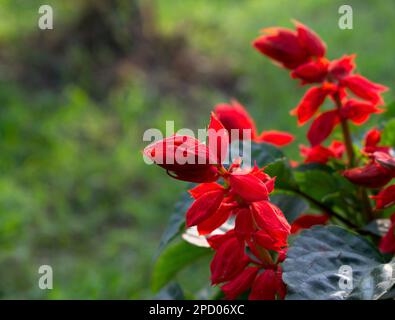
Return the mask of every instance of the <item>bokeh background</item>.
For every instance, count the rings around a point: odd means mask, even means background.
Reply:
[[[285,151],[297,158],[297,145],[304,142],[305,128],[298,128],[289,113],[303,94],[296,81],[291,80],[288,73],[279,69],[252,49],[251,42],[262,28],[274,25],[291,26],[290,18],[299,20],[316,30],[327,43],[329,58],[356,52],[359,71],[371,79],[393,88],[395,64],[395,2],[391,0],[349,1],[354,13],[354,30],[338,29],[338,8],[344,1],[218,0],[76,0],[71,1],[51,0],[1,0],[0,5],[0,298],[94,299],[99,298],[121,299],[151,298],[150,274],[160,238],[175,202],[185,187],[184,183],[169,179],[162,170],[144,164],[141,154],[143,148],[142,133],[150,127],[164,129],[166,120],[176,120],[176,127],[205,128],[210,111],[216,103],[235,97],[242,102],[256,119],[259,130],[277,128],[295,133],[300,140]],[[54,290],[39,290],[37,268],[43,264],[52,265],[54,272]],[[54,30],[38,29],[38,9],[41,4],[50,4],[54,11]],[[388,102],[393,99],[393,91],[385,94]]]

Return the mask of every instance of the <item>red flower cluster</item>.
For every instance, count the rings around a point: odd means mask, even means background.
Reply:
[[[295,22],[296,30],[280,28],[272,28],[263,30],[265,34],[261,36],[253,42],[253,46],[259,51],[284,67],[291,70],[291,77],[300,80],[302,85],[308,84],[319,83],[319,85],[312,87],[307,91],[298,105],[290,114],[297,116],[299,125],[303,125],[316,115],[328,96],[335,102],[335,108],[318,114],[313,121],[307,134],[312,150],[302,147],[302,155],[306,157],[306,162],[316,161],[324,163],[330,158],[338,158],[341,153],[332,146],[328,148],[319,146],[328,137],[339,123],[349,120],[355,124],[359,125],[367,121],[371,114],[383,112],[377,107],[383,104],[381,93],[387,90],[386,87],[372,82],[359,74],[353,74],[355,67],[354,61],[355,55],[345,56],[339,59],[330,61],[325,57],[326,51],[326,45],[314,32],[299,22]],[[349,97],[349,92],[353,93],[359,100]]]

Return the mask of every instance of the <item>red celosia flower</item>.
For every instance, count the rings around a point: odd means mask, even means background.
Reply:
[[[382,187],[388,183],[392,178],[393,173],[388,169],[382,166],[375,162],[371,162],[363,167],[359,167],[350,169],[343,172],[344,176],[353,183],[359,185],[369,188],[378,188]]]
[[[214,111],[218,119],[227,130],[230,138],[235,139],[246,140],[248,137],[256,142],[264,142],[273,144],[278,146],[282,146],[290,143],[295,139],[292,135],[288,133],[274,130],[270,131],[264,131],[260,134],[257,133],[255,122],[241,104],[235,100],[232,100],[230,104],[219,104],[215,107]],[[236,133],[232,135],[232,130],[237,130]]]
[[[384,253],[389,253],[394,254],[395,252],[395,212],[391,217],[391,225],[387,233],[381,240],[379,246],[380,250]]]
[[[291,233],[293,234],[297,233],[301,230],[303,229],[307,229],[315,225],[321,225],[326,224],[329,220],[329,216],[325,214],[318,215],[314,214],[306,214],[299,216],[297,219],[292,222],[291,227]]]
[[[384,209],[389,207],[395,204],[395,185],[392,185],[382,190],[375,196],[370,197],[376,201],[376,209]]]
[[[175,135],[151,144],[144,149],[144,154],[152,160],[158,165],[166,169],[169,175],[177,179],[192,182],[209,182],[217,180],[219,176],[217,168],[213,164],[217,163],[215,156],[211,155],[207,146],[195,138],[188,136],[179,136]]]
[[[334,140],[329,147],[325,147],[321,145],[318,145],[311,148],[301,145],[300,147],[301,155],[305,158],[304,163],[317,163],[326,164],[330,158],[335,158],[340,159],[345,151],[345,147],[343,143],[339,141]]]

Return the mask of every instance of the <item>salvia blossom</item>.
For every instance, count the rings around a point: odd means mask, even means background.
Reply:
[[[200,141],[192,137],[175,135],[153,143],[144,149],[144,155],[161,167],[173,178],[198,184],[188,191],[193,200],[186,212],[186,227],[196,227],[198,234],[204,236],[215,253],[210,265],[211,283],[220,287],[226,299],[235,299],[246,296],[250,299],[284,299],[287,290],[282,278],[281,264],[286,258],[289,236],[298,235],[301,230],[329,223],[332,208],[322,207],[324,212],[317,214],[302,214],[289,224],[281,209],[271,202],[270,198],[275,186],[276,178],[255,163],[252,167],[243,167],[240,159],[235,159],[227,167],[224,162],[227,157],[230,143],[234,140],[251,140],[257,143],[265,142],[278,146],[287,145],[295,139],[291,134],[274,130],[259,132],[253,119],[239,102],[233,101],[216,105],[210,119],[207,141]],[[310,146],[300,145],[300,151],[304,163],[334,164],[340,168],[343,176],[358,187],[358,199],[367,200],[367,214],[376,213],[395,205],[395,184],[388,185],[395,176],[395,160],[391,147],[381,144],[381,131],[376,128],[369,130],[364,137],[361,150],[356,161],[348,124],[362,125],[371,115],[384,112],[382,94],[387,88],[371,81],[356,72],[355,55],[347,55],[331,61],[326,56],[326,45],[315,32],[299,22],[294,22],[295,30],[280,28],[265,28],[262,35],[252,44],[260,52],[282,67],[289,70],[292,78],[300,81],[301,85],[313,85],[307,90],[299,103],[290,113],[297,117],[298,125],[303,125],[312,120],[307,136]],[[380,240],[379,248],[384,253],[395,253],[395,212],[391,218],[390,230]],[[338,124],[342,126],[343,140],[326,141]],[[222,235],[214,232],[227,222],[231,222],[232,228]],[[327,110],[321,110],[326,100],[332,100],[334,107]],[[298,162],[290,160],[290,166],[299,166]],[[371,210],[369,201],[375,202],[375,209]],[[337,215],[337,219],[347,222],[345,217]],[[347,152],[348,163],[341,159]],[[303,194],[303,190],[286,190],[291,191]],[[315,207],[320,207],[319,203],[314,199]],[[311,202],[310,195],[303,195]],[[367,192],[375,194],[369,198]]]
[[[263,30],[265,34],[254,41],[253,46],[263,54],[269,57],[291,71],[291,77],[301,80],[302,85],[316,83],[320,84],[307,90],[300,102],[291,114],[297,116],[299,125],[303,125],[316,115],[326,99],[330,97],[336,104],[335,108],[318,114],[313,121],[307,135],[311,146],[320,145],[332,132],[336,125],[343,121],[349,120],[355,124],[360,125],[367,121],[371,114],[383,112],[377,107],[383,104],[381,93],[388,89],[384,86],[374,83],[362,76],[354,73],[355,65],[354,61],[355,55],[345,56],[339,59],[330,61],[325,57],[326,47],[323,41],[311,30],[299,22],[295,22],[296,31],[282,28],[271,28]],[[361,100],[347,97],[349,91]]]

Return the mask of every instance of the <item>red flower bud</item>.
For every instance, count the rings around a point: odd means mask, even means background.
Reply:
[[[373,162],[363,167],[359,167],[350,169],[343,172],[343,175],[350,181],[355,184],[363,186],[369,188],[379,188],[387,184],[392,178],[391,171],[374,162]]]
[[[301,42],[297,33],[291,30],[282,28],[270,28],[262,30],[267,34],[261,36],[254,41],[253,45],[258,51],[279,63],[286,68],[293,69],[307,62],[311,55],[307,48]],[[308,35],[302,34],[303,39],[308,42]]]
[[[209,182],[217,180],[219,175],[217,169],[213,164],[217,163],[216,157],[211,155],[207,146],[195,138],[188,136],[177,136],[175,135],[153,143],[148,146],[144,149],[144,154],[152,160],[158,165],[166,170],[171,177],[181,180],[192,182]]]
[[[304,163],[317,163],[326,164],[330,158],[336,158],[340,159],[345,151],[345,147],[343,143],[339,141],[334,140],[329,147],[325,147],[320,145],[315,146],[311,148],[301,145],[300,148],[301,154],[305,159]]]
[[[320,59],[316,61],[311,61],[300,66],[295,69],[291,72],[291,77],[301,79],[302,84],[314,83],[318,83],[323,82],[327,75],[328,71],[328,61],[324,59]]]
[[[354,60],[356,55],[351,55],[349,56],[344,56],[341,58],[336,60],[332,60],[329,65],[328,70],[329,73],[331,78],[335,78],[336,80],[340,80],[347,76],[355,69],[355,65]]]

